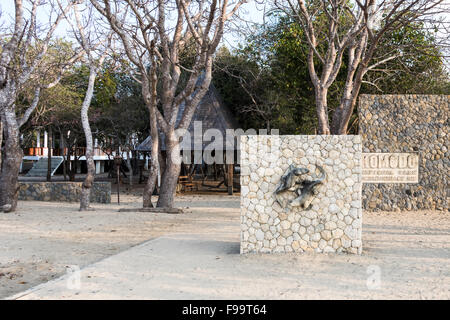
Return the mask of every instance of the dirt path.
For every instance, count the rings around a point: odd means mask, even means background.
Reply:
[[[35,201],[20,201],[17,214],[0,214],[0,298],[8,296],[54,278],[65,273],[67,266],[76,265],[82,267],[119,252],[150,239],[166,234],[177,233],[188,233],[201,227],[207,233],[211,224],[218,224],[225,219],[234,219],[239,232],[239,201],[238,197],[222,196],[212,196],[207,198],[213,200],[216,207],[208,209],[206,201],[201,201],[201,196],[185,196],[178,197],[177,205],[182,207],[197,206],[194,210],[189,208],[187,214],[177,215],[132,212],[118,213],[118,208],[142,207],[142,197],[121,195],[121,204],[92,204],[96,211],[78,212],[79,204]]]
[[[364,251],[362,256],[340,255],[238,255],[239,239],[239,198],[235,196],[192,196],[179,197],[178,206],[190,206],[189,213],[180,215],[155,214],[131,212],[122,213],[116,212],[119,207],[140,207],[141,201],[140,197],[122,196],[122,205],[94,205],[96,211],[79,213],[77,204],[41,202],[20,202],[18,214],[0,214],[0,297],[6,297],[66,273],[66,266],[76,265],[82,268],[121,251],[125,257],[133,251],[122,251],[140,243],[163,235],[173,240],[191,234],[197,239],[210,239],[211,247],[199,247],[199,262],[203,257],[201,249],[214,256],[221,255],[220,259],[205,263],[203,272],[216,279],[225,279],[224,284],[206,285],[211,278],[192,276],[196,282],[189,282],[191,290],[193,284],[198,283],[197,296],[216,298],[232,296],[238,292],[241,297],[282,298],[381,298],[450,299],[450,217],[448,213],[430,211],[383,213],[364,213],[363,230]],[[374,268],[379,268],[381,275],[381,288],[369,291],[366,282]],[[197,263],[195,255],[188,259],[180,258],[186,265],[174,266],[173,272],[198,268],[192,264]],[[164,270],[166,257],[149,257],[148,263],[158,263],[158,269]],[[160,243],[155,252],[167,250],[166,245],[157,241],[144,244],[150,246]],[[157,298],[166,298],[175,292],[168,290],[164,296],[147,296]],[[240,270],[241,274],[236,274],[231,270]],[[194,240],[192,255],[197,245]],[[198,292],[204,286],[204,292]]]

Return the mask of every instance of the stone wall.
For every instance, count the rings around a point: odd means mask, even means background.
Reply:
[[[258,252],[303,252],[305,251],[362,253],[361,233],[362,218],[361,199],[361,136],[292,136],[249,135],[241,137],[241,253]],[[316,166],[322,166],[327,176],[312,201],[310,209],[302,209],[296,206],[281,206],[276,199],[274,193],[282,176],[292,163],[297,167],[307,168],[311,171],[301,177],[314,181],[320,174]],[[295,198],[295,193],[287,192],[287,200]]]
[[[360,134],[363,142],[363,152],[369,153],[380,152],[392,153],[401,152],[417,152],[419,156],[419,183],[383,184],[363,184],[363,194],[362,198],[363,208],[376,211],[380,210],[391,211],[399,210],[436,209],[443,210],[448,209],[447,193],[450,174],[449,141],[449,128],[450,96],[428,95],[362,95],[359,99]]]
[[[70,202],[76,202],[80,201],[81,190],[82,182],[20,182],[19,191],[19,200],[51,201]],[[91,202],[104,203],[111,203],[111,182],[94,182],[91,192]]]

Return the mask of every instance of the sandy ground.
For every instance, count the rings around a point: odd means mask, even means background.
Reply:
[[[131,212],[118,212],[119,208],[142,207],[142,197],[121,194],[121,204],[91,204],[96,211],[78,212],[79,204],[35,201],[19,201],[17,213],[0,214],[0,299],[54,278],[65,273],[68,266],[75,265],[82,267],[119,252],[150,239],[166,234],[184,232],[188,233],[204,226],[207,233],[210,222],[216,224],[215,230],[219,229],[222,219],[235,219],[238,233],[239,198],[224,195],[216,196],[208,196],[209,201],[213,200],[215,208],[206,208],[208,204],[201,195],[178,196],[177,206],[188,207],[194,204],[199,208],[195,210],[187,209],[187,214],[177,215]],[[113,201],[117,199],[114,194]]]
[[[79,213],[77,204],[20,201],[18,214],[0,214],[0,297],[5,298],[65,274],[68,266],[78,265],[82,269],[82,290],[68,290],[64,279],[53,281],[19,296],[23,298],[78,298],[197,299],[259,299],[335,299],[339,298],[386,299],[450,299],[450,217],[448,213],[429,211],[384,213],[363,213],[363,239],[364,250],[362,255],[310,254],[266,255],[239,255],[239,200],[238,196],[214,195],[186,195],[178,198],[178,206],[189,207],[186,214],[176,215],[129,212],[117,212],[118,208],[140,207],[141,199],[135,196],[122,196],[122,204],[94,205],[95,211]]]

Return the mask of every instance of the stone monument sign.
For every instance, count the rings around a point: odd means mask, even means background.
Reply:
[[[418,172],[418,153],[362,153],[362,183],[419,183]]]
[[[450,96],[446,95],[361,95],[359,99],[359,110],[360,132],[363,144],[363,173],[363,208],[367,210],[383,210],[387,211],[429,209],[448,210],[448,201],[450,174],[450,162],[449,151],[450,145],[449,132]]]
[[[310,136],[242,135],[241,141],[241,253],[258,252],[303,252],[305,251],[362,253],[361,233],[362,220],[361,197],[361,136]]]

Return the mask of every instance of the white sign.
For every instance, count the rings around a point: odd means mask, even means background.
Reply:
[[[418,176],[419,158],[417,153],[362,153],[362,183],[418,183]]]

